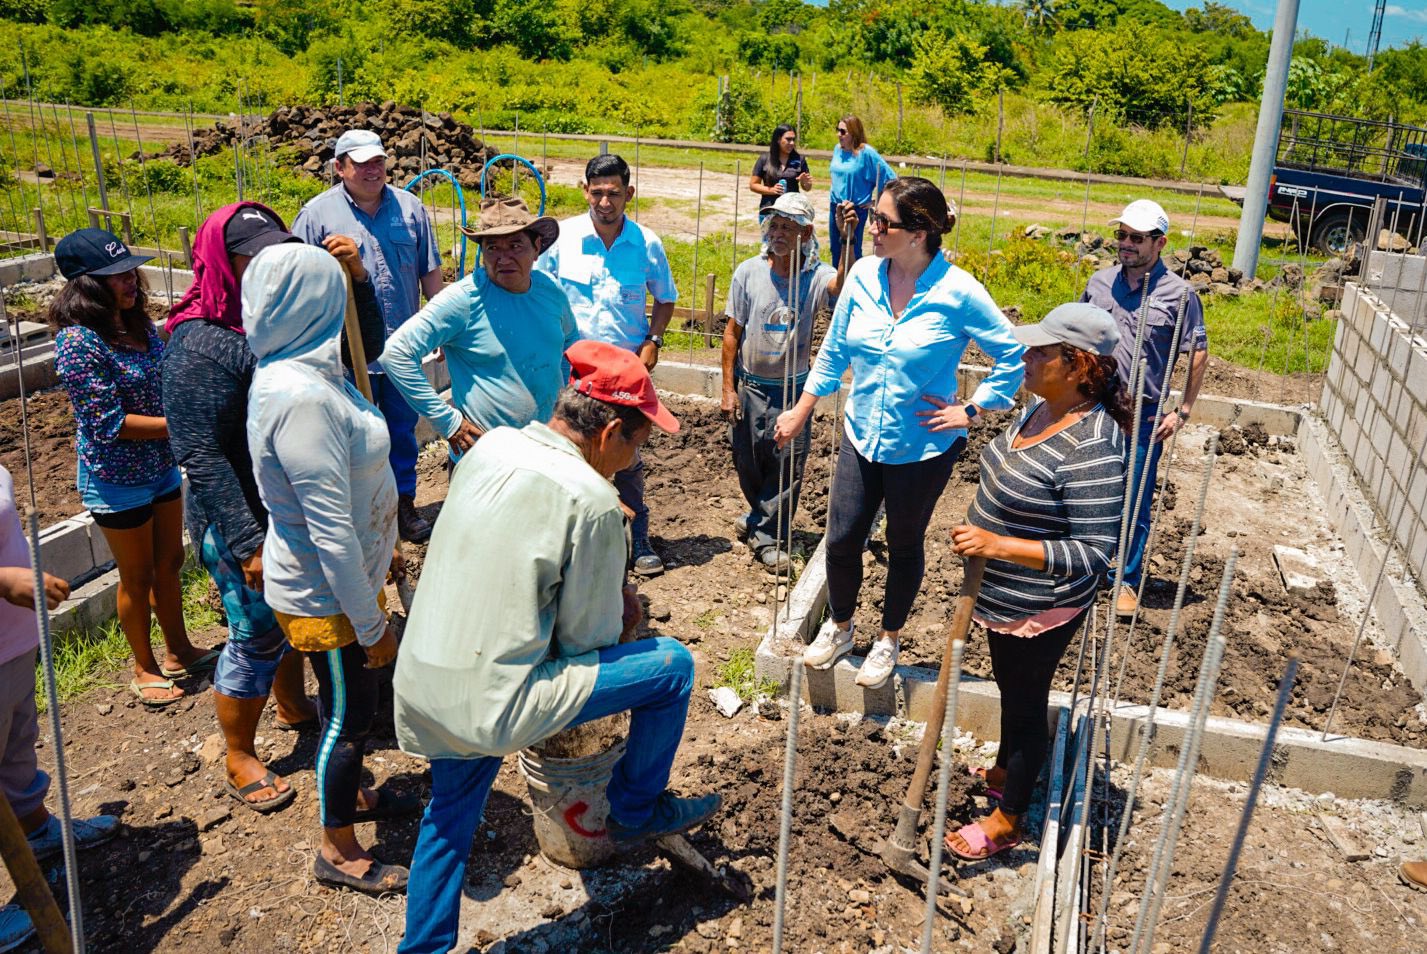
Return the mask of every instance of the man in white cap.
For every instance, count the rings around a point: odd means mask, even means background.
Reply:
[[[335,142],[332,165],[339,182],[307,203],[295,219],[291,231],[306,243],[320,246],[330,235],[349,235],[357,244],[363,266],[374,284],[389,335],[419,310],[422,294],[429,300],[443,289],[440,256],[430,218],[418,196],[387,185],[386,152],[376,132],[357,129],[344,132]],[[375,361],[377,355],[369,355],[373,397],[386,419],[391,445],[390,459],[398,490],[398,527],[402,539],[418,543],[428,538],[432,527],[415,510],[417,442],[415,435],[417,416]]]
[[[781,451],[773,441],[777,416],[795,403],[810,369],[812,328],[817,315],[835,302],[851,259],[844,257],[836,271],[819,260],[812,205],[802,193],[785,193],[761,211],[763,244],[760,254],[741,263],[733,274],[727,301],[722,353],[722,412],[729,421],[733,462],[749,511],[736,519],[736,532],[747,539],[757,561],[771,572],[787,569],[790,526],[798,502],[803,469],[810,441],[810,427]],[[796,284],[789,279],[795,265],[800,276]]]
[[[1114,316],[1121,331],[1115,354],[1121,378],[1133,401],[1134,373],[1141,357],[1147,361],[1136,459],[1126,471],[1127,500],[1132,500],[1141,484],[1141,472],[1147,470],[1127,549],[1120,557],[1124,566],[1123,584],[1116,596],[1116,613],[1130,617],[1138,607],[1137,594],[1142,576],[1158,462],[1166,439],[1189,420],[1206,371],[1208,346],[1201,299],[1184,278],[1169,271],[1161,259],[1169,226],[1168,216],[1158,204],[1149,200],[1132,201],[1114,221],[1119,263],[1092,274],[1081,300],[1102,307]],[[1160,416],[1158,412],[1166,367],[1186,352],[1190,357],[1188,376],[1179,405]],[[1145,326],[1139,355],[1134,352],[1141,311],[1145,313]],[[1181,306],[1184,310],[1177,341],[1174,334]]]

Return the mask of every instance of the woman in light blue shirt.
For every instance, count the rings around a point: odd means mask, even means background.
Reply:
[[[837,122],[838,143],[834,150],[830,164],[830,205],[829,226],[834,268],[840,263],[846,245],[854,262],[861,257],[863,232],[869,211],[884,185],[897,178],[896,174],[874,148],[867,143],[863,124],[857,116],[846,115]],[[858,224],[850,237],[840,229],[839,207],[856,209]]]
[[[885,186],[870,217],[875,258],[859,260],[848,272],[833,320],[797,404],[778,418],[774,439],[782,447],[803,429],[819,398],[838,391],[844,371],[852,370],[841,444],[831,491],[825,540],[830,616],[803,657],[813,668],[828,668],[853,646],[853,619],[862,580],[862,551],[879,507],[885,504],[888,566],[880,633],[860,670],[856,683],[868,688],[880,687],[895,670],[900,634],[924,573],[924,537],[931,514],[965,443],[967,428],[982,410],[1010,409],[1022,379],[1021,346],[1014,338],[1011,325],[980,283],[939,254],[941,236],[951,229],[955,218],[940,190],[927,179],[908,176]],[[956,375],[963,351],[973,339],[995,364],[967,401],[958,401]]]

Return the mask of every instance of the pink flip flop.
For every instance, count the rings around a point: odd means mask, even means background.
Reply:
[[[981,780],[986,785],[986,793],[989,798],[999,801],[1003,800],[1003,790],[998,788],[993,787],[986,781],[988,772],[987,768],[975,767],[969,767],[969,774],[974,777]]]
[[[996,841],[987,836],[977,823],[971,823],[956,831],[970,848],[971,852],[963,852],[955,847],[949,834],[944,840],[944,845],[949,852],[965,861],[979,861],[987,859],[999,853],[1015,847],[1021,843],[1022,835],[1018,832],[1001,841]]]

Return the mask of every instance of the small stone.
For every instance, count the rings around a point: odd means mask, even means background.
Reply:
[[[113,710],[113,704],[105,702],[97,705],[96,708],[97,713],[101,716],[108,716]]]
[[[670,619],[672,614],[671,610],[668,606],[656,603],[649,606],[649,617],[653,620],[660,622],[666,622]]]
[[[742,708],[743,702],[733,689],[727,686],[724,686],[709,690],[709,697],[716,710],[726,718],[731,718]]]
[[[540,912],[540,916],[547,920],[552,920],[560,917],[565,913],[559,904],[552,903],[545,906]]]
[[[974,906],[974,901],[970,898],[961,898],[959,900],[961,912],[964,916],[968,916],[973,912]]]
[[[204,813],[198,820],[198,827],[200,831],[208,831],[231,817],[231,811],[226,805],[216,807]]]
[[[522,882],[523,878],[519,872],[515,872],[506,876],[502,884],[507,888],[517,888]]]
[[[198,756],[204,764],[211,764],[216,762],[226,754],[226,743],[221,733],[213,733],[206,737],[198,750]]]
[[[849,900],[857,904],[866,904],[871,902],[871,893],[864,889],[853,889],[848,892]]]
[[[152,855],[152,851],[146,850],[141,850],[137,856],[137,860],[141,863],[147,862]]]
[[[726,937],[731,940],[743,937],[742,936],[744,924],[742,917],[735,917],[729,924],[725,932]]]
[[[171,817],[173,814],[173,809],[171,805],[162,805],[155,811],[154,816],[155,820],[162,820]]]
[[[841,800],[842,796],[841,792],[833,791],[829,796],[829,801],[834,804],[836,804]]]
[[[721,934],[719,927],[716,922],[710,921],[702,921],[696,925],[695,930],[702,938],[713,940],[719,938]]]
[[[1375,664],[1382,666],[1391,666],[1394,661],[1393,653],[1389,650],[1384,648],[1376,650],[1374,657]]]

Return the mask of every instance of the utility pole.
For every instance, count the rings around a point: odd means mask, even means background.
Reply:
[[[1299,0],[1279,0],[1265,76],[1247,189],[1236,242],[1233,264],[1247,276],[1253,276],[1257,267],[1269,197],[1268,193],[1280,130],[1287,77],[1296,30]]]
[[[1374,13],[1367,46],[1367,71],[1371,73],[1376,53],[1380,44],[1382,25],[1385,12],[1386,0],[1376,0]]]

